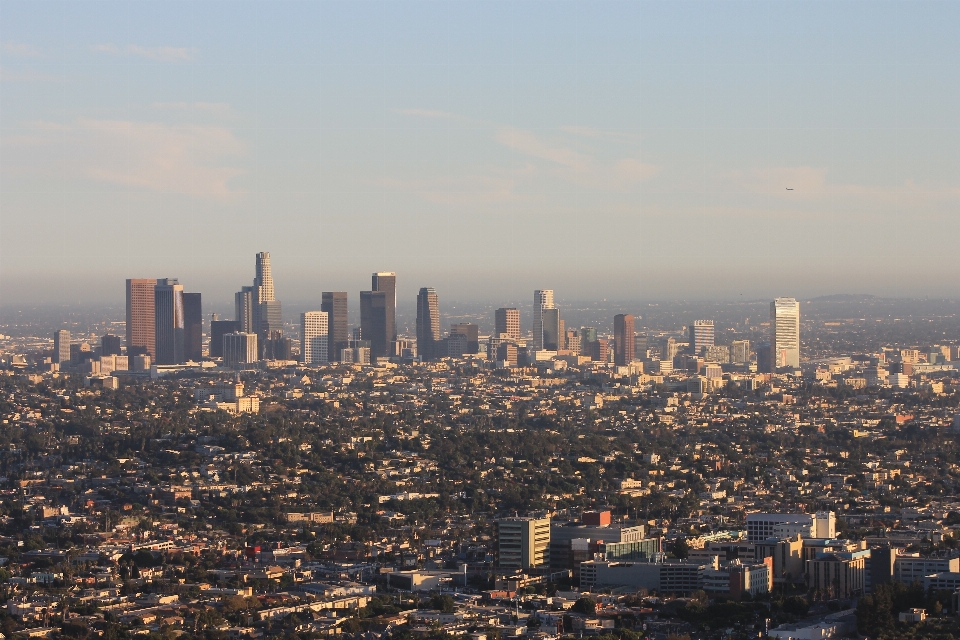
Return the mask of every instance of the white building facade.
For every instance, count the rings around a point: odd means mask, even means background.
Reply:
[[[327,313],[322,311],[309,311],[301,314],[301,362],[309,365],[324,364],[329,362],[328,345],[329,321]]]

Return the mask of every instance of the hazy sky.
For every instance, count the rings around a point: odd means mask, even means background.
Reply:
[[[952,241],[960,235],[960,2],[678,2],[279,2],[14,2],[0,0],[0,294],[3,304],[89,300],[122,302],[124,277],[174,277],[215,303],[251,281],[256,251],[272,252],[278,299],[319,301],[320,290],[368,288],[372,270],[396,270],[400,296],[412,298],[419,286],[434,286],[445,300],[528,299],[534,288],[552,288],[563,298],[722,297],[856,293],[960,296],[960,268]]]

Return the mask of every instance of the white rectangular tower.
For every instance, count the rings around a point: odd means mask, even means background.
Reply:
[[[329,362],[328,351],[328,313],[321,311],[309,311],[301,314],[301,362],[305,364],[323,364]]]
[[[800,364],[800,309],[799,302],[793,298],[777,298],[771,304],[770,310],[771,332],[771,353],[772,365],[774,370],[781,367],[791,367],[798,368]]]

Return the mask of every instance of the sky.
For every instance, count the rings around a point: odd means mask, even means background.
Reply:
[[[213,303],[224,304],[253,277],[255,252],[271,251],[278,299],[319,303],[322,290],[368,290],[372,271],[397,271],[399,296],[412,299],[421,286],[434,286],[443,300],[490,301],[532,298],[533,288],[552,288],[565,299],[722,299],[862,293],[879,295],[960,297],[960,269],[951,240],[960,234],[960,2],[669,1],[665,2],[374,1],[0,2],[0,304],[122,303],[124,277],[174,277]]]

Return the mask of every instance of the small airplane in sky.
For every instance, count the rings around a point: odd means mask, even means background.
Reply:
[[[786,188],[786,190],[791,190],[791,191],[795,189],[791,188],[787,187],[789,188]]]

